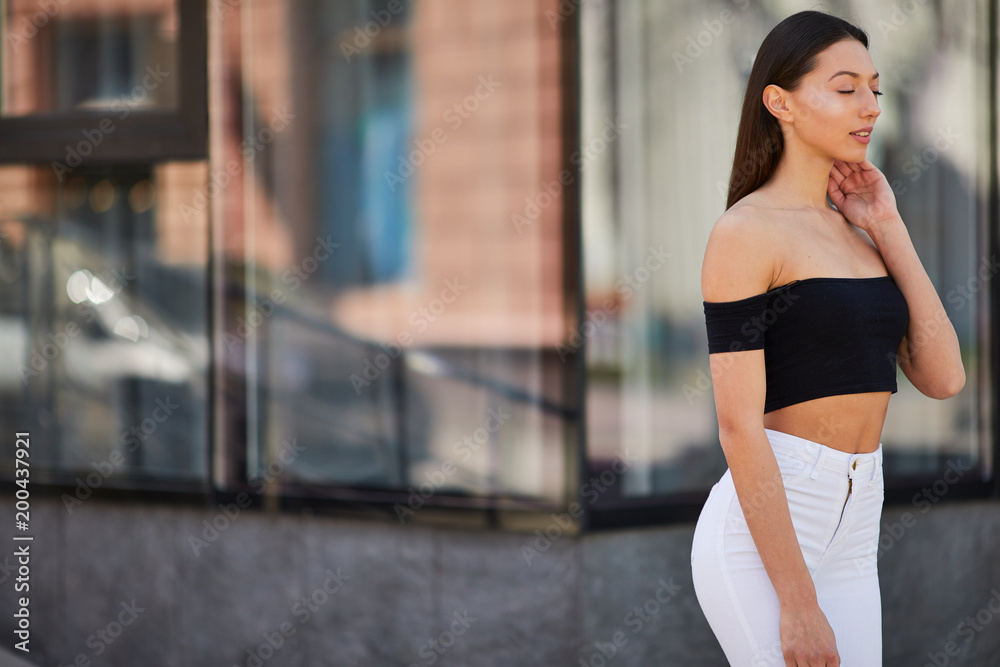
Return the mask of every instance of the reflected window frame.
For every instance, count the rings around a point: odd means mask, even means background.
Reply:
[[[74,166],[110,161],[130,161],[153,162],[207,158],[208,130],[207,57],[207,0],[176,0],[179,23],[176,67],[180,79],[177,84],[178,106],[173,110],[132,110],[125,118],[118,118],[119,113],[112,109],[88,111],[44,113],[0,119],[0,164],[66,162],[68,148],[81,142],[84,132],[101,131],[105,123],[111,123],[114,130],[104,130],[101,141],[87,155],[77,152],[81,161]]]

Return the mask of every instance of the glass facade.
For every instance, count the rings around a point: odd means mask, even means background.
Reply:
[[[0,168],[4,259],[3,294],[4,399],[3,422],[8,431],[27,430],[35,434],[32,462],[40,472],[90,473],[96,468],[113,471],[114,476],[199,480],[207,473],[207,377],[209,359],[207,330],[206,231],[204,220],[187,225],[171,208],[173,193],[204,178],[204,164],[167,164],[80,168],[62,183],[48,166]]]
[[[871,56],[880,76],[882,114],[867,155],[892,184],[901,215],[960,338],[968,380],[960,395],[942,402],[924,397],[898,372],[899,392],[892,398],[883,434],[887,488],[938,480],[950,461],[972,468],[962,481],[980,483],[992,479],[994,379],[990,369],[993,341],[989,294],[998,265],[990,250],[988,195],[991,186],[990,99],[987,2],[949,2],[923,5],[908,14],[890,2],[789,3],[785,2],[637,2],[597,2],[586,5],[583,23],[583,145],[599,146],[605,119],[614,117],[625,129],[584,174],[583,220],[588,320],[596,322],[587,352],[587,398],[590,468],[598,471],[618,443],[630,442],[639,459],[623,478],[619,495],[626,499],[683,498],[707,489],[727,468],[719,445],[702,304],[700,267],[708,234],[725,207],[742,97],[758,46],[772,26],[793,12],[814,8],[851,18],[869,31]]]
[[[904,489],[938,478],[950,461],[971,467],[962,484],[992,481],[994,318],[989,307],[997,265],[989,196],[995,175],[987,0],[924,5],[904,13],[892,2],[623,1],[466,3],[388,0],[301,3],[290,0],[122,0],[102,3],[5,3],[6,28],[25,38],[4,41],[0,137],[17,137],[16,153],[0,140],[0,341],[0,429],[32,432],[39,480],[70,486],[95,471],[107,486],[260,492],[381,507],[405,521],[423,506],[620,513],[618,520],[668,520],[671,508],[698,506],[725,467],[717,433],[700,290],[700,265],[710,228],[724,208],[741,98],[757,46],[771,27],[792,12],[815,7],[854,19],[868,30],[885,97],[869,157],[891,180],[904,222],[960,336],[969,381],[960,396],[938,403],[919,394],[901,373],[884,432],[888,486]],[[149,88],[150,69],[178,73]],[[127,119],[111,113],[129,99]]]
[[[225,357],[235,383],[227,401],[230,447],[246,457],[231,475],[263,478],[284,447],[297,446],[297,456],[273,482],[294,486],[321,485],[348,491],[397,491],[401,516],[427,502],[508,507],[558,506],[566,502],[573,465],[571,368],[555,354],[568,322],[563,273],[563,200],[554,197],[536,212],[546,182],[558,178],[561,153],[558,34],[539,22],[530,2],[495,7],[394,2],[299,3],[251,2],[243,6],[239,36],[255,48],[238,48],[232,25],[221,25],[224,56],[215,75],[242,85],[242,114],[213,114],[213,132],[221,141],[212,166],[216,172],[250,140],[253,165],[235,191],[220,198],[220,213],[240,236],[225,240]],[[236,110],[239,98],[220,100]]]

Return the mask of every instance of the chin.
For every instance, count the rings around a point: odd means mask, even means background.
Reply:
[[[844,156],[835,156],[841,161],[849,163],[861,163],[866,159],[867,153],[866,147],[859,151],[854,151]]]

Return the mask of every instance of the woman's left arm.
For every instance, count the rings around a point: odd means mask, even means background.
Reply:
[[[851,223],[867,232],[879,251],[889,272],[905,298],[909,313],[909,326],[898,350],[897,358],[900,368],[915,387],[929,397],[942,399],[954,396],[964,387],[966,377],[956,332],[932,283],[922,265],[895,203],[895,197],[884,175],[867,159],[860,163],[849,163],[835,159],[829,178],[828,193],[832,202]]]
[[[929,397],[943,399],[953,396],[963,388],[966,378],[956,332],[933,285],[919,259],[903,221],[898,213],[886,219],[869,222],[866,230],[876,245],[890,274],[905,298],[909,313],[909,325],[898,351],[897,360],[904,374],[916,388]]]

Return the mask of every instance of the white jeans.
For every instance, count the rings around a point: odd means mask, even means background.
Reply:
[[[881,443],[875,453],[849,454],[809,440],[765,428],[780,470],[794,529],[817,593],[818,601],[835,634],[842,667],[877,667],[881,665],[881,603],[877,569],[879,528],[884,492]],[[701,607],[729,662],[735,667],[784,666],[779,636],[779,604],[747,526],[744,513],[728,469],[713,487],[696,525],[691,556],[694,589]],[[757,510],[765,498],[749,498],[749,512]]]

